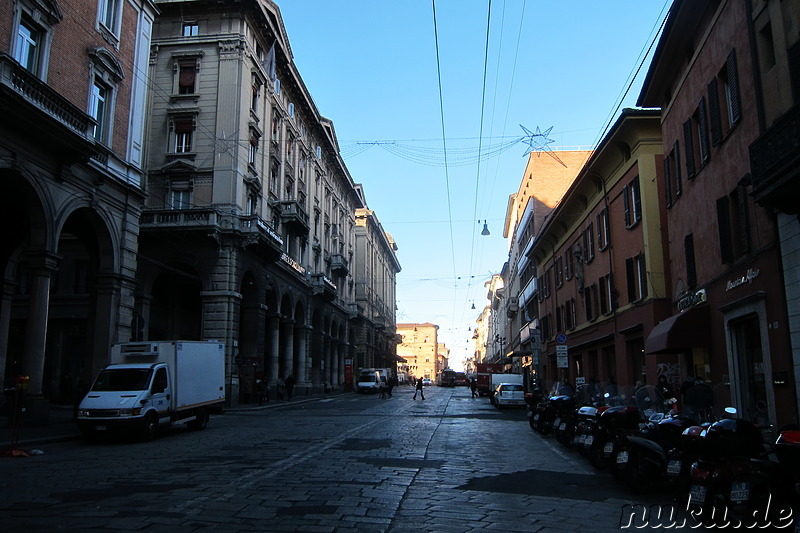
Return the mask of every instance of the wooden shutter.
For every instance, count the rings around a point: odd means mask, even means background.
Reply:
[[[730,263],[733,259],[733,254],[730,221],[730,209],[728,197],[722,197],[717,200],[717,217],[721,259],[722,263]]]
[[[687,179],[691,179],[694,177],[695,173],[694,147],[692,129],[692,122],[690,118],[683,125],[684,132],[685,150]]]
[[[680,149],[679,142],[677,139],[674,143],[672,152],[671,156],[674,158],[673,162],[671,166],[674,172],[673,176],[673,183],[676,197],[680,196],[682,192],[682,185],[680,163]]]
[[[708,136],[706,113],[705,97],[701,97],[697,110],[699,143],[701,165],[707,162],[710,155],[709,151]]]
[[[636,283],[634,267],[634,259],[629,257],[626,261],[627,294],[629,303],[636,301],[636,292],[635,283]]]
[[[626,227],[629,227],[631,224],[630,201],[629,194],[629,187],[624,185],[622,193],[624,204],[624,219]]]
[[[634,222],[640,221],[642,217],[641,200],[641,193],[639,177],[637,175],[633,180],[631,188],[633,204],[633,211],[635,219]]]
[[[722,142],[722,131],[717,78],[715,76],[708,85],[709,122],[709,124],[711,135],[711,145],[716,146]]]
[[[665,194],[666,206],[669,208],[672,204],[671,179],[670,166],[671,160],[671,156],[666,156],[663,161],[664,174],[665,190]]]
[[[741,106],[739,94],[738,72],[735,52],[734,48],[730,53],[727,60],[727,67],[728,85],[730,90],[731,106],[731,111],[732,125],[737,124],[741,117]]]
[[[747,205],[747,194],[744,186],[738,185],[736,191],[738,207],[738,219],[741,250],[744,254],[750,252],[749,233],[749,225]]]

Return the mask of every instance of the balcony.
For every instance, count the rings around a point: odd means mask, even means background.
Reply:
[[[311,281],[312,295],[316,297],[320,297],[326,300],[330,301],[335,299],[337,294],[337,286],[328,278],[323,274],[313,274],[311,277]]]
[[[91,117],[29,71],[20,65],[8,54],[0,53],[0,103],[4,110],[4,123],[20,131],[33,135],[42,146],[46,146],[52,151],[68,153],[78,160],[98,155],[95,141],[91,134],[95,122]]]
[[[339,254],[332,254],[329,259],[331,272],[336,276],[342,277],[346,277],[349,271],[348,266],[348,261],[343,255]]]
[[[281,221],[286,226],[294,233],[307,234],[309,230],[309,216],[300,202],[296,200],[287,200],[278,202],[281,212]]]
[[[283,240],[277,232],[256,215],[237,215],[223,214],[212,208],[195,208],[193,209],[145,209],[140,218],[140,232],[144,235],[153,235],[181,231],[182,235],[195,234],[202,237],[218,234],[237,235],[241,237],[243,247],[252,246],[263,248],[266,255],[276,259],[283,247]]]
[[[758,203],[766,207],[774,207],[788,214],[799,214],[800,205],[796,200],[800,194],[800,104],[795,104],[764,133],[750,145],[750,156],[753,192],[753,196]]]

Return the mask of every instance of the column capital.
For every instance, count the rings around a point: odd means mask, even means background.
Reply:
[[[47,250],[41,250],[37,251],[33,251],[25,254],[27,264],[31,269],[38,270],[43,270],[51,273],[57,271],[61,260],[61,256]]]

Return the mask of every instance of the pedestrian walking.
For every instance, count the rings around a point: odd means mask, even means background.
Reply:
[[[287,395],[287,399],[290,400],[292,399],[293,390],[295,383],[294,379],[292,374],[290,374],[286,377],[285,382],[285,387]]]
[[[416,401],[417,393],[419,393],[421,397],[421,400],[424,400],[423,383],[423,382],[422,378],[417,378],[415,392],[413,397]]]
[[[472,397],[473,398],[474,398],[478,397],[477,388],[477,382],[475,378],[472,378],[470,382],[470,386]]]
[[[260,381],[258,385],[258,404],[261,405],[266,402],[269,402],[269,388],[267,379],[263,377]]]

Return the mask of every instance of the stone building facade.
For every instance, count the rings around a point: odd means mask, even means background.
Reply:
[[[379,275],[385,289],[375,307],[359,307],[355,272],[357,249],[357,211],[367,208],[362,188],[355,183],[340,155],[333,123],[320,114],[296,67],[278,7],[270,0],[249,0],[228,5],[202,0],[157,3],[161,12],[154,26],[149,70],[152,87],[149,112],[147,197],[141,219],[139,282],[135,308],[140,338],[217,339],[228,348],[226,375],[230,402],[254,402],[256,384],[265,379],[273,392],[277,381],[292,376],[298,393],[346,387],[356,364],[357,323],[377,320],[375,308],[390,325],[394,319],[394,275],[399,270],[391,243],[376,247],[384,264],[383,270],[361,269],[358,274],[365,286],[372,275]],[[382,337],[379,348],[390,354],[393,345]]]
[[[396,331],[401,340],[397,348],[398,355],[405,359],[410,378],[429,378],[433,383],[437,382],[438,375],[437,371],[440,365],[439,353],[438,330],[439,326],[431,323],[398,323]]]
[[[0,247],[0,264],[4,276],[0,306],[0,365],[4,387],[13,386],[16,375],[27,375],[28,414],[46,419],[48,400],[71,403],[99,367],[107,362],[109,345],[129,339],[134,308],[138,223],[143,198],[144,128],[150,36],[157,9],[150,1],[18,0],[0,5],[0,107],[3,113],[0,129],[0,217],[4,229]]]

